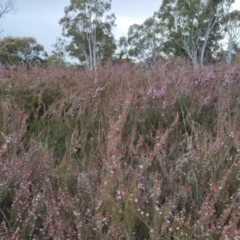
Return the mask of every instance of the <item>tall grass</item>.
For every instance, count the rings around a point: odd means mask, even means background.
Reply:
[[[240,147],[240,71],[237,62],[230,65],[212,65],[195,71],[182,60],[174,58],[165,63],[157,63],[151,70],[127,63],[119,65],[106,65],[98,68],[98,82],[94,83],[94,77],[91,72],[49,67],[45,69],[35,67],[28,72],[20,68],[15,68],[9,72],[2,72],[0,78],[0,239],[95,239],[150,240],[167,239],[237,239],[240,235],[240,163],[239,159]]]

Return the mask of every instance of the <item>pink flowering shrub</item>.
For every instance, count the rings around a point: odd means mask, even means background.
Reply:
[[[240,200],[240,123],[240,75],[237,63],[231,66],[221,65],[207,66],[196,71],[181,59],[172,58],[166,63],[155,63],[151,69],[128,63],[116,65],[107,64],[98,68],[97,77],[90,71],[49,67],[44,69],[34,67],[29,73],[20,68],[10,68],[0,72],[0,239],[123,239],[152,239],[236,239],[240,234],[239,218]]]

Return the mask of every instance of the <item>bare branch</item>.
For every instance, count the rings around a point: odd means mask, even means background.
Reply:
[[[14,2],[13,0],[8,0],[6,1],[0,0],[0,18],[1,18],[5,15],[11,13],[13,13],[15,11]]]

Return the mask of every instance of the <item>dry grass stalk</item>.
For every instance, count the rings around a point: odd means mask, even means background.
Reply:
[[[179,114],[177,114],[172,124],[171,124],[170,128],[167,129],[161,137],[160,136],[160,130],[157,131],[156,138],[156,143],[155,143],[153,151],[147,157],[144,168],[141,170],[143,171],[147,169],[152,163],[154,161],[155,157],[158,157],[160,167],[164,175],[168,180],[170,179],[168,175],[167,170],[164,164],[163,160],[166,155],[165,150],[165,145],[167,141],[167,139],[170,133],[173,131],[177,124],[179,120]],[[157,140],[158,139],[160,140]]]
[[[12,238],[19,239],[130,239],[233,239],[239,237],[239,195],[240,173],[239,155],[240,150],[239,99],[240,85],[238,65],[234,68],[235,74],[226,79],[230,67],[212,66],[191,73],[191,68],[179,60],[175,63],[170,61],[164,66],[156,64],[150,71],[124,65],[119,66],[105,66],[100,69],[98,76],[98,83],[94,85],[92,74],[87,71],[51,68],[42,69],[34,68],[28,75],[19,69],[17,74],[13,74],[5,81],[1,81],[0,108],[1,151],[0,156],[0,208],[0,237],[7,240]],[[222,71],[214,75],[214,69]],[[168,121],[174,118],[173,123]]]
[[[109,128],[107,136],[107,159],[109,160],[118,159],[120,156],[119,150],[118,150],[121,144],[122,138],[121,134],[122,132],[123,127],[126,121],[128,115],[131,108],[129,107],[133,104],[132,103],[134,97],[134,93],[132,92],[128,92],[126,99],[123,104],[122,107],[122,112],[119,118],[116,122],[112,119],[110,119],[109,124]]]

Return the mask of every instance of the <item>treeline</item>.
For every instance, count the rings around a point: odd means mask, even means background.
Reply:
[[[150,64],[159,59],[167,60],[171,56],[179,56],[189,61],[196,69],[210,63],[225,62],[229,64],[239,54],[240,24],[240,11],[233,11],[232,6],[235,0],[211,0],[207,1],[197,0],[164,0],[155,13],[143,22],[143,24],[134,24],[129,27],[127,36],[123,36],[118,39],[114,39],[113,30],[115,23],[116,17],[111,11],[111,0],[71,0],[70,4],[64,8],[64,15],[59,22],[62,27],[62,36],[58,38],[54,46],[54,50],[48,57],[42,45],[38,44],[34,38],[6,38],[0,41],[0,54],[2,64],[15,63],[43,62],[56,65],[66,66],[66,56],[70,56],[77,60],[80,66],[86,67],[90,70],[95,70],[99,64],[109,61],[115,62],[130,61],[146,62]]]

